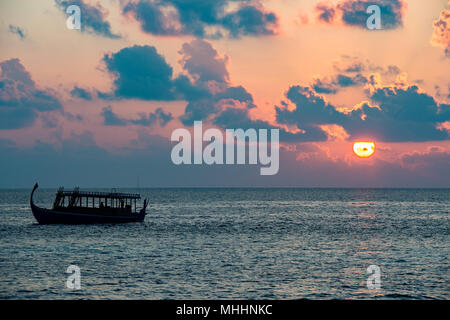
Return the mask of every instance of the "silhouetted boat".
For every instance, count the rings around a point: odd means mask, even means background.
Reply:
[[[33,201],[33,195],[38,186],[37,182],[31,193],[30,200],[30,204],[32,212],[39,224],[81,224],[104,223],[122,223],[143,221],[146,215],[147,199],[144,200],[143,206],[137,213],[136,201],[141,198],[139,194],[118,193],[114,192],[109,193],[105,192],[91,192],[81,191],[77,188],[71,191],[65,191],[61,187],[57,192],[52,209],[41,208],[35,205]]]

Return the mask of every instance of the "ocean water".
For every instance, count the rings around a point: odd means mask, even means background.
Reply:
[[[139,192],[150,200],[149,214],[143,223],[108,225],[37,225],[29,208],[29,190],[0,190],[0,298],[5,299],[450,299],[449,238],[450,189],[181,189],[144,189]],[[81,269],[81,288],[77,290],[66,288],[67,266],[75,264]],[[367,268],[371,265],[380,266],[381,288],[367,289]],[[34,197],[38,205],[48,207],[52,204],[55,190],[38,189]],[[139,191],[123,188],[124,193]]]

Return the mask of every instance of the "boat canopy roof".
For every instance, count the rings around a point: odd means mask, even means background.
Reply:
[[[125,193],[111,192],[107,192],[85,191],[80,191],[76,189],[74,190],[68,190],[66,191],[59,189],[57,195],[61,196],[78,197],[104,198],[119,199],[141,199],[141,198],[140,194]]]

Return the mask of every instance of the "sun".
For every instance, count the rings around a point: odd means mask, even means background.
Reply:
[[[373,154],[375,150],[375,146],[374,142],[355,142],[353,146],[353,150],[356,155],[360,157],[369,157]]]

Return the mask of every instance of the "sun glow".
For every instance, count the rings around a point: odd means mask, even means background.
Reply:
[[[369,157],[374,153],[375,149],[375,144],[372,142],[355,142],[353,146],[353,150],[356,155],[360,157]]]

